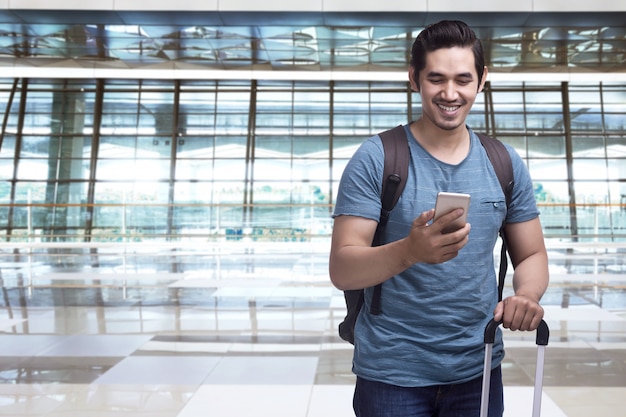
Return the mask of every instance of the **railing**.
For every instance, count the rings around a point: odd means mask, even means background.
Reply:
[[[82,204],[63,204],[59,205],[16,203],[12,204],[0,204],[0,232],[0,240],[15,242],[112,242],[192,240],[205,239],[211,241],[238,240],[303,242],[329,237],[332,229],[332,205],[326,204],[185,204],[119,203],[86,205]],[[590,204],[538,203],[546,239],[559,239],[572,242],[587,241],[626,241],[626,200],[617,204]]]
[[[208,242],[102,242],[95,243],[41,242],[0,243],[0,271],[5,285],[20,285],[32,289],[38,286],[83,286],[95,285],[92,280],[99,280],[99,285],[125,288],[142,284],[142,277],[159,277],[162,281],[189,280],[266,280],[315,284],[328,281],[327,261],[330,245],[329,239],[321,239],[317,242],[262,242],[242,239],[234,241]],[[583,281],[596,283],[626,279],[626,242],[561,242],[548,240],[547,245],[553,282]]]
[[[0,277],[5,285],[23,286],[31,292],[38,287],[97,285],[126,288],[145,285],[140,276],[160,277],[159,285],[181,279],[215,280],[236,279],[264,279],[309,282],[328,282],[327,262],[332,224],[330,205],[252,205],[246,207],[248,221],[236,223],[231,219],[220,218],[219,212],[235,207],[196,204],[176,206],[145,204],[110,204],[96,207],[112,210],[108,215],[111,220],[107,227],[94,227],[89,235],[84,234],[84,225],[77,221],[66,222],[65,234],[45,234],[53,229],[48,225],[42,226],[33,220],[34,211],[42,209],[42,205],[20,205],[26,218],[22,228],[13,228],[0,244]],[[571,206],[566,204],[540,204],[542,222],[550,255],[550,262],[553,278],[562,282],[575,280],[599,283],[608,276],[615,278],[626,273],[626,205],[591,204]],[[164,233],[166,219],[151,218],[152,224],[161,223],[157,228],[143,228],[149,221],[131,215],[138,206],[146,213],[155,208],[213,210],[214,217],[205,219],[196,212],[193,218],[183,219],[196,226],[178,227],[175,233]],[[85,205],[71,205],[79,212],[85,212]],[[575,227],[579,234],[571,233]]]

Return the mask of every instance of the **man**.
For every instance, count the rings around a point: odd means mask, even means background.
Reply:
[[[332,283],[341,290],[366,288],[365,303],[356,323],[353,370],[357,377],[354,399],[355,414],[359,417],[460,416],[479,416],[484,352],[484,328],[490,319],[502,320],[504,327],[513,330],[536,330],[543,316],[543,308],[538,304],[548,285],[547,257],[531,180],[523,162],[511,147],[507,147],[512,159],[515,180],[511,204],[507,211],[504,195],[493,168],[478,138],[464,122],[478,94],[482,91],[487,75],[481,43],[465,22],[443,21],[425,28],[414,41],[409,73],[410,87],[422,97],[422,116],[405,127],[409,140],[410,162],[406,187],[388,222],[383,246],[371,246],[381,208],[380,199],[384,159],[381,141],[377,135],[363,143],[344,170],[336,202],[329,269]],[[504,219],[510,255],[515,270],[513,280],[515,294],[498,303],[493,253],[499,229]],[[441,233],[447,226],[463,214],[461,209],[455,209],[433,221],[435,196],[441,191],[472,194],[467,224],[452,233]],[[501,362],[504,355],[501,332],[499,330],[493,350],[489,416],[503,416]],[[371,287],[383,282],[380,316],[369,313]]]

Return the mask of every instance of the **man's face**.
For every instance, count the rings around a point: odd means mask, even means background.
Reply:
[[[420,93],[422,98],[422,109],[423,117],[437,127],[444,130],[453,130],[465,126],[465,121],[478,93],[482,90],[487,73],[486,68],[483,76],[483,80],[479,80],[476,72],[474,56],[471,48],[452,47],[440,49],[427,53],[425,67],[419,74],[419,79],[415,81],[412,67],[409,72],[412,89]]]

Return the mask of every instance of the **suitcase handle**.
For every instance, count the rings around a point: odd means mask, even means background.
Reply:
[[[484,344],[493,344],[495,340],[496,331],[500,324],[502,324],[502,320],[497,321],[492,318],[485,328],[484,339]],[[549,338],[549,329],[547,323],[542,319],[537,329],[536,338],[536,344],[539,346],[547,346]]]
[[[549,328],[545,321],[542,319],[537,329],[536,339],[537,349],[537,365],[536,369],[532,417],[539,417],[541,410],[542,389],[543,383],[543,371],[545,348],[548,344],[549,334]],[[481,399],[480,417],[486,417],[488,414],[489,390],[490,386],[491,356],[494,341],[497,328],[503,322],[491,319],[485,329],[484,339],[485,345],[485,353],[483,375],[483,381]]]

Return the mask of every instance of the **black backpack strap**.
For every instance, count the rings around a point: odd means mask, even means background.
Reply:
[[[502,142],[497,139],[478,133],[477,135],[486,151],[489,158],[493,166],[505,196],[507,208],[511,201],[514,182],[514,176],[511,158],[506,148]],[[503,222],[499,232],[502,239],[498,283],[498,291],[499,301],[502,301],[504,283],[508,266],[507,253],[508,248],[505,235]]]
[[[512,163],[509,153],[503,143],[498,139],[479,133],[477,135],[486,151],[496,173],[502,189],[505,195],[507,206],[510,202],[514,181],[514,177]]]
[[[409,156],[408,142],[404,126],[400,125],[392,129],[383,132],[379,134],[384,148],[384,167],[381,200],[382,205],[379,222],[377,226],[373,241],[372,246],[378,246],[382,244],[383,233],[389,218],[391,212],[403,191],[408,174]],[[382,284],[378,284],[374,288],[370,310],[370,314],[379,315],[381,311],[381,302]]]
[[[373,240],[372,247],[382,244],[383,233],[391,211],[398,200],[404,188],[408,173],[408,165],[409,159],[408,142],[402,125],[379,134],[383,144],[385,158],[382,184],[380,217]],[[342,339],[354,344],[354,328],[364,301],[364,289],[358,290],[348,290],[344,291],[347,313],[344,319],[339,325],[339,334]],[[376,285],[373,290],[371,314],[380,314],[382,285]]]

